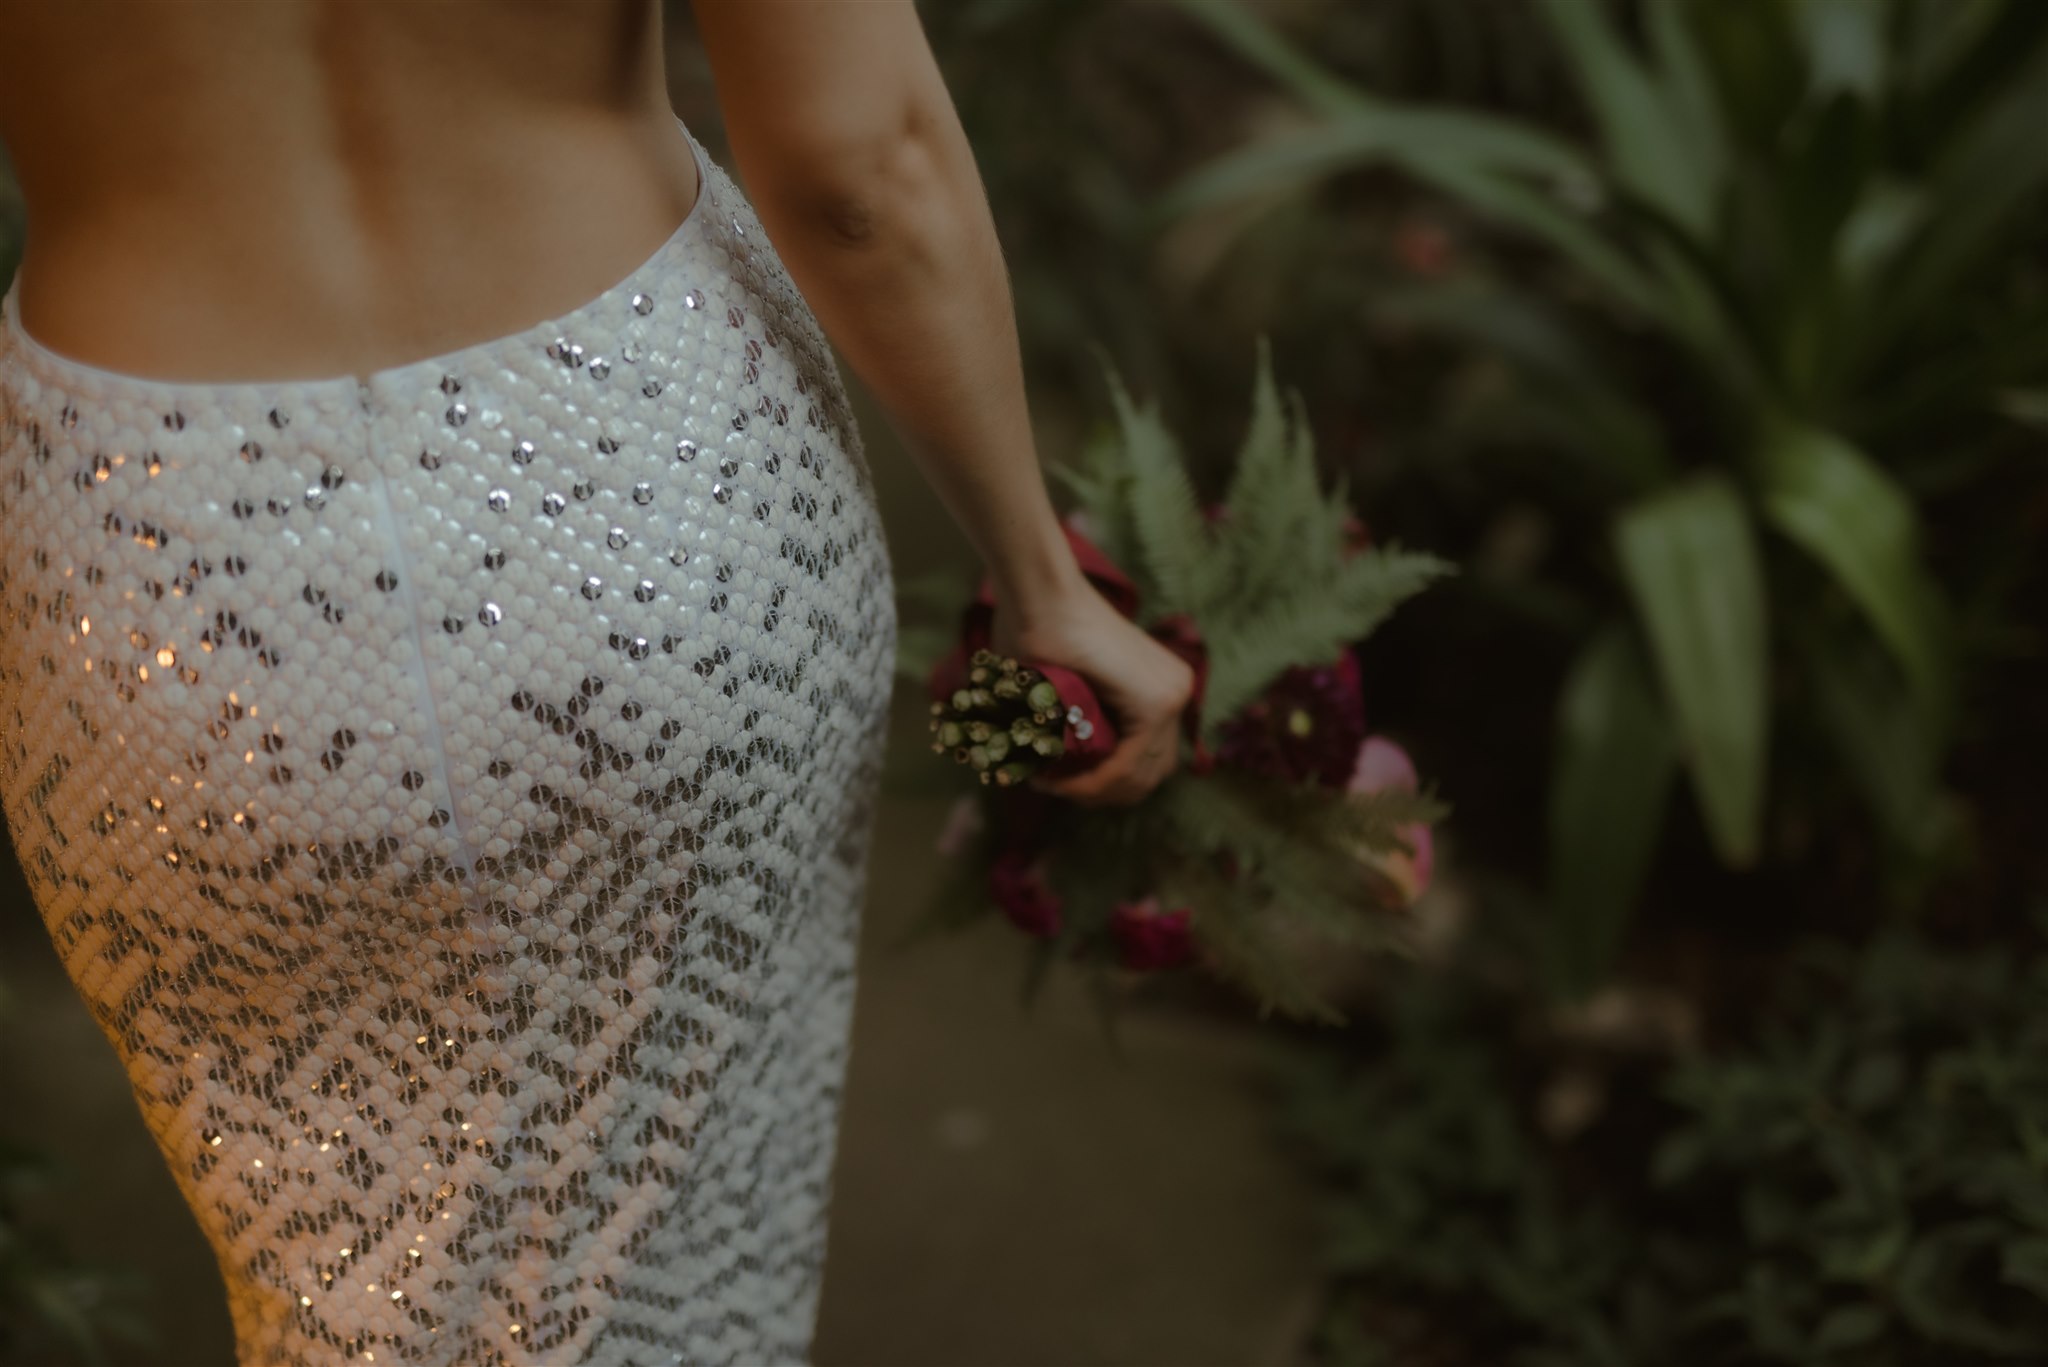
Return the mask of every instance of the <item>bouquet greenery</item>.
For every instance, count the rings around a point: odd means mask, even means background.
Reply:
[[[1412,943],[1405,911],[1431,879],[1431,824],[1445,812],[1396,743],[1368,733],[1355,648],[1397,605],[1449,569],[1433,556],[1370,545],[1341,481],[1323,491],[1300,395],[1290,391],[1285,412],[1261,335],[1250,425],[1221,503],[1202,504],[1177,442],[1152,405],[1136,405],[1103,355],[1118,425],[1088,443],[1076,468],[1054,470],[1077,498],[1062,524],[1083,572],[1107,600],[1194,666],[1197,684],[1185,718],[1188,750],[1178,769],[1137,805],[1078,808],[1023,781],[1034,774],[1083,770],[1115,749],[1115,723],[1082,677],[1052,661],[1006,659],[988,649],[994,590],[985,577],[953,633],[903,632],[901,668],[929,689],[933,745],[980,779],[956,804],[940,844],[951,873],[905,939],[977,922],[994,909],[1035,939],[1022,994],[1029,1004],[1053,958],[1063,955],[1086,970],[1104,1011],[1144,974],[1195,964],[1251,993],[1261,1012],[1337,1022],[1344,1017],[1292,972],[1283,946],[1303,933],[1397,950]]]

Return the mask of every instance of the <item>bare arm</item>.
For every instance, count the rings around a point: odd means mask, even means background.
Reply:
[[[884,409],[922,471],[980,553],[1003,605],[1024,622],[1058,611],[1085,585],[1057,524],[1030,429],[1009,279],[977,166],[911,0],[693,0],[693,9],[715,76],[732,152],[747,195],[798,287],[834,344]]]
[[[1086,772],[1032,783],[1082,803],[1138,801],[1178,763],[1179,721],[1195,677],[1186,662],[1121,615],[1084,579],[1059,527],[1042,475],[1029,422],[1009,279],[977,166],[911,0],[693,0],[746,192],[795,281],[833,342],[884,408],[926,477],[980,552],[998,596],[990,643],[1004,653],[1064,664],[1087,677],[1121,726],[1117,750]]]

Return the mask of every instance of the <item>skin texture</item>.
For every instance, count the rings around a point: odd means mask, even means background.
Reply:
[[[68,1],[0,4],[0,131],[14,160],[29,212],[20,291],[24,328],[53,349],[107,369],[178,381],[309,378],[372,370],[510,332],[596,295],[653,252],[695,201],[694,163],[668,109],[652,0],[439,0],[426,4],[365,0]]]
[[[373,371],[513,332],[585,302],[624,277],[670,236],[699,193],[694,161],[670,111],[657,0],[16,0],[0,4],[0,127],[28,208],[18,296],[23,328],[52,351],[119,373],[186,382],[332,377]],[[805,300],[982,557],[997,588],[996,645],[1078,668],[1101,692],[1125,740],[1097,770],[1046,787],[1083,803],[1135,801],[1177,763],[1176,717],[1193,684],[1185,663],[1112,611],[1080,575],[1057,524],[1030,429],[1009,283],[980,176],[911,0],[696,0],[691,9],[712,67],[737,176]]]

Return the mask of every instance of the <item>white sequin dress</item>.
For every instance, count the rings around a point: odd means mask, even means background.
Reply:
[[[858,433],[828,345],[738,187],[683,127],[702,173],[698,205],[654,256],[586,306],[515,334],[363,376],[264,383],[168,383],[114,374],[52,353],[24,334],[10,288],[0,344],[0,804],[39,911],[74,983],[123,1060],[142,1113],[221,1264],[243,1364],[772,1364],[807,1360],[823,1273],[827,1210],[855,986],[853,970],[897,635],[891,566]]]

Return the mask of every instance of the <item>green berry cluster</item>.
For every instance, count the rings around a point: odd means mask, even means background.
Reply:
[[[1070,720],[1084,725],[1078,706],[1063,713],[1056,687],[1038,671],[983,648],[971,656],[967,684],[955,690],[949,700],[934,700],[931,705],[932,749],[974,768],[982,783],[1017,784],[1064,754],[1063,728]]]

